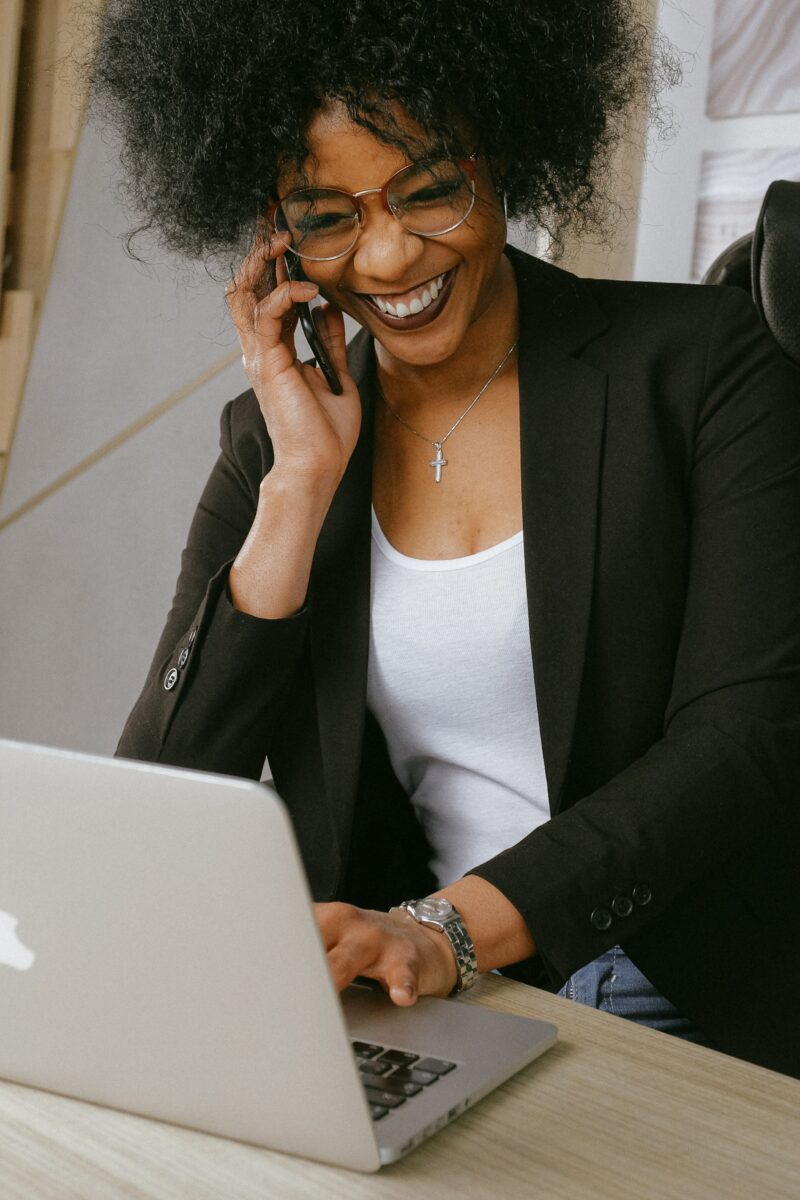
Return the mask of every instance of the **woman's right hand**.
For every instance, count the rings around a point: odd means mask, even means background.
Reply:
[[[312,299],[320,289],[313,283],[289,280],[283,258],[286,246],[278,239],[259,235],[227,288],[226,297],[243,349],[243,363],[266,423],[274,452],[274,472],[284,479],[305,480],[331,488],[331,496],[345,471],[360,430],[361,408],[357,387],[347,371],[344,322],[341,311],[328,303],[314,312],[317,324],[344,391],[338,396],[331,392],[320,368],[302,364],[296,356],[294,338],[297,321],[296,303]]]

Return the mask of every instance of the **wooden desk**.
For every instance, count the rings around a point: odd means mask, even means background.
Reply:
[[[325,1200],[412,1200],[547,1198],[553,1200],[796,1200],[800,1197],[800,1082],[491,975],[465,1000],[554,1021],[561,1031],[558,1045],[407,1158],[373,1176],[363,1176],[9,1084],[0,1084],[0,1196],[5,1200]]]

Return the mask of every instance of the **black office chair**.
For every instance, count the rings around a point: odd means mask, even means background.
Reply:
[[[772,183],[766,192],[755,230],[734,242],[716,259],[704,276],[702,282],[741,287],[752,295],[762,319],[774,336],[782,350],[791,361],[800,367],[800,183],[780,180]]]

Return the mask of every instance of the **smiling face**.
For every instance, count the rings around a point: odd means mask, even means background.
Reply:
[[[384,206],[378,193],[363,197],[365,217],[356,245],[343,257],[330,262],[302,261],[306,276],[319,285],[324,296],[369,329],[387,353],[400,362],[418,366],[445,362],[475,333],[491,335],[492,325],[508,323],[508,306],[515,303],[513,282],[502,252],[507,231],[502,207],[483,161],[478,161],[475,177],[475,203],[467,219],[453,231],[431,238],[408,232]],[[280,196],[299,186],[339,188],[351,193],[378,188],[409,162],[401,150],[384,144],[352,121],[340,105],[330,105],[316,114],[309,127],[308,142],[311,152],[302,180],[289,171],[280,179]],[[421,130],[406,118],[403,123],[417,139]]]

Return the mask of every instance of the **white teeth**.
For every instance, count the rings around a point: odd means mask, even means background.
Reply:
[[[408,303],[400,302],[393,304],[381,296],[373,294],[371,298],[380,311],[396,317],[404,318],[418,313],[429,307],[432,302],[436,300],[443,286],[445,275],[443,274],[426,284],[421,296],[414,296]]]

